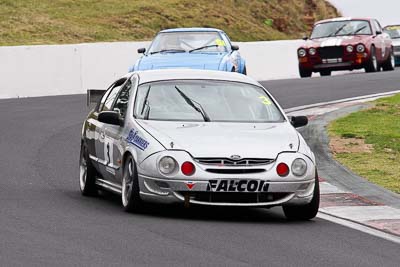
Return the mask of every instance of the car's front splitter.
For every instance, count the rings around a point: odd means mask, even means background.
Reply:
[[[140,193],[141,197],[144,201],[170,204],[175,203],[180,203],[217,206],[246,206],[250,207],[265,206],[288,205],[303,205],[310,202],[313,195],[315,183],[315,178],[303,179],[301,181],[271,182],[261,180],[247,179],[238,180],[235,186],[235,181],[231,180],[227,181],[225,186],[216,187],[212,180],[206,181],[186,180],[188,181],[166,179],[150,177],[139,174]],[[224,182],[221,178],[219,183]]]

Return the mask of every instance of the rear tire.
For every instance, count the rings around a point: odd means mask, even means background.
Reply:
[[[371,49],[371,55],[369,60],[365,68],[365,71],[368,73],[377,72],[379,67],[376,55],[376,51],[374,46],[372,46]]]
[[[128,156],[125,162],[122,183],[122,195],[121,193],[122,200],[122,204],[125,211],[130,212],[139,212],[143,205],[143,203],[140,197],[140,192],[139,187],[138,176],[135,162],[132,156]]]
[[[391,49],[390,52],[388,59],[386,60],[382,67],[384,71],[391,71],[395,69],[395,58],[393,49]]]
[[[91,162],[88,151],[86,146],[82,144],[81,146],[80,159],[80,188],[82,195],[87,196],[93,196],[97,195],[98,190],[96,184],[95,185],[96,179],[96,171]]]
[[[317,214],[319,209],[320,197],[319,182],[317,173],[316,172],[315,185],[313,195],[313,197],[310,203],[305,205],[297,206],[283,206],[283,209],[284,213],[288,220],[310,220],[314,218]]]
[[[331,76],[331,70],[322,70],[324,71],[320,71],[320,75],[323,76]]]
[[[299,74],[301,78],[308,78],[312,76],[312,71],[310,70],[304,69],[300,67],[299,68]]]

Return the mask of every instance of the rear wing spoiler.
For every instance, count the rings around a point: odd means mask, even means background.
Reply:
[[[87,92],[87,105],[88,107],[92,105],[91,104],[95,103],[99,103],[98,102],[103,95],[106,90],[102,89],[88,89]]]

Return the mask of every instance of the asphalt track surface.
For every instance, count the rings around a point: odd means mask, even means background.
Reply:
[[[286,221],[280,208],[266,209],[198,208],[187,209],[169,206],[153,206],[146,214],[129,214],[122,211],[119,198],[106,194],[96,198],[81,197],[78,185],[78,164],[81,124],[88,111],[85,105],[85,95],[66,96],[5,100],[0,100],[0,155],[0,266],[60,266],[83,265],[87,266],[178,265],[197,265],[244,266],[248,265],[277,266],[397,266],[400,259],[398,244],[320,219],[307,222],[292,222]],[[387,73],[350,75],[315,79],[264,82],[285,108],[360,95],[399,89],[399,71]]]
[[[368,74],[361,72],[353,73],[349,72],[345,75],[317,78],[299,79],[277,80],[261,82],[261,84],[267,88],[284,108],[288,108],[342,99],[391,91],[400,90],[400,67],[393,71],[389,72],[369,73]]]

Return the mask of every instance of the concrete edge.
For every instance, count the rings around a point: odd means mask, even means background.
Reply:
[[[365,102],[374,100],[379,98],[391,96],[400,93],[400,90],[385,93],[363,96],[303,106],[285,110],[290,115],[294,115],[298,114],[305,115],[310,115],[314,118],[309,122],[312,127],[303,127],[298,130],[304,137],[316,155],[320,175],[324,180],[332,185],[363,197],[395,208],[400,209],[400,195],[386,189],[370,182],[366,179],[357,175],[334,159],[329,147],[329,138],[326,127],[331,121],[351,113],[370,107],[371,105]],[[344,218],[325,211],[320,211],[317,217],[336,223],[400,244],[400,237],[384,229],[379,229],[372,226],[363,221],[357,221],[350,218]]]
[[[400,237],[379,229],[371,227],[371,226],[361,223],[347,219],[345,219],[323,212],[320,211],[317,216],[319,218],[338,224],[369,234],[395,243],[400,244]]]

